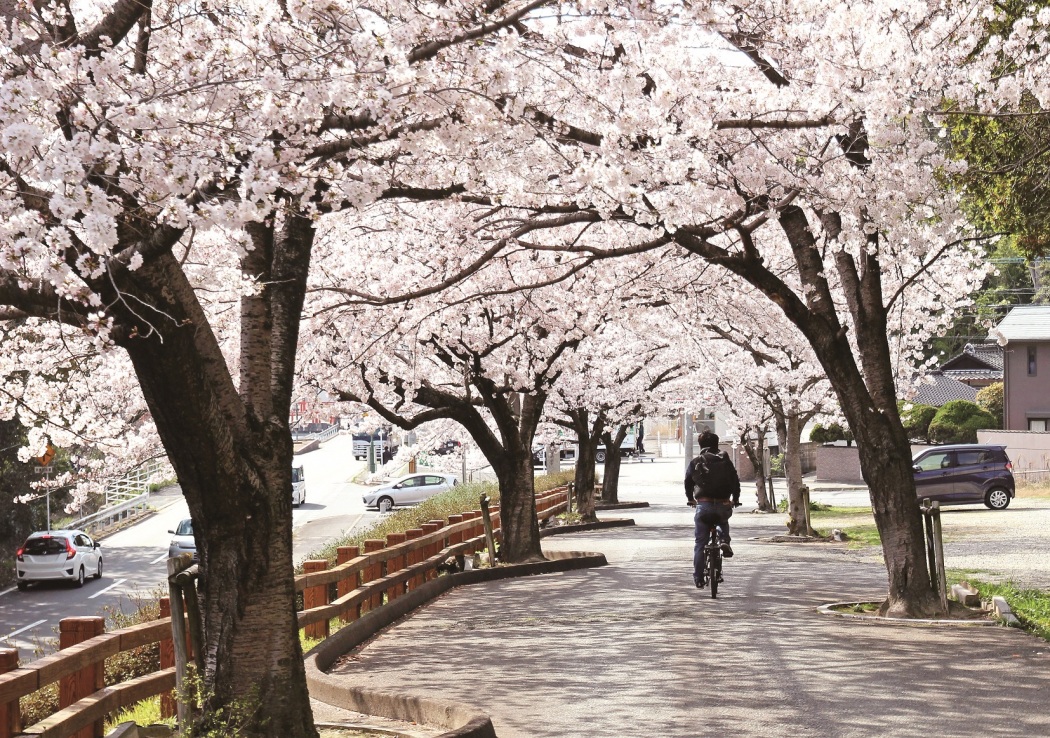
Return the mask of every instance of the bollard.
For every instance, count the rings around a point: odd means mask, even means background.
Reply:
[[[0,738],[10,738],[21,731],[19,698],[15,698],[10,702],[0,705]],[[0,675],[15,670],[19,665],[19,651],[15,648],[0,648]]]
[[[303,593],[304,597],[304,609],[310,609],[329,604],[328,585],[318,585],[305,588]],[[306,626],[304,630],[306,637],[316,639],[323,639],[328,637],[330,633],[330,624],[327,619],[322,622],[314,623]],[[327,570],[328,566],[326,560],[307,560],[302,563],[305,574]]]
[[[387,574],[391,575],[402,570],[405,565],[405,555],[399,555],[387,561]],[[386,591],[388,601],[392,601],[398,598],[404,591],[404,584],[400,583],[392,586]],[[391,547],[406,542],[406,535],[403,533],[392,533],[387,535],[387,546]]]
[[[89,665],[74,673],[60,679],[59,707],[64,708],[105,687],[104,676],[104,664],[99,663]],[[59,624],[60,638],[60,650],[76,645],[104,633],[104,619],[100,617],[73,617],[62,619]],[[85,727],[73,734],[71,738],[102,738],[104,731],[104,719],[100,719],[93,724]]]
[[[366,584],[382,577],[382,563],[378,563],[367,566],[362,573],[362,583]],[[383,604],[383,592],[377,589],[372,593],[367,601],[369,610],[373,610],[379,607]],[[365,555],[381,550],[385,547],[385,541],[372,539],[364,541],[365,551]]]
[[[406,555],[406,566],[412,566],[423,560],[423,548],[417,548]],[[406,591],[410,591],[420,586],[423,582],[424,578],[422,573],[416,573],[406,584]],[[416,540],[422,537],[424,532],[421,528],[405,530],[406,540]]]
[[[359,586],[360,572],[356,572],[349,577],[337,581],[337,597],[342,597],[355,589]],[[342,546],[337,548],[337,564],[343,564],[359,556],[359,546]],[[340,614],[340,618],[343,623],[352,622],[360,617],[360,605],[357,605]]]

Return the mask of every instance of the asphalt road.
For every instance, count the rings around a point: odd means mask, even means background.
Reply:
[[[59,620],[65,617],[103,615],[109,610],[133,611],[138,599],[153,598],[166,591],[165,579],[167,551],[171,536],[168,531],[189,515],[184,499],[177,493],[156,495],[157,512],[139,523],[102,539],[104,570],[101,580],[89,579],[81,589],[65,583],[38,583],[22,593],[13,587],[0,592],[0,647],[18,647],[22,664],[55,650]],[[293,557],[298,563],[330,538],[376,519],[377,513],[365,511],[361,498],[362,487],[349,482],[362,468],[365,462],[353,460],[350,435],[341,435],[325,443],[319,450],[297,456],[296,461],[304,466],[307,484],[306,502],[300,508],[293,508]]]

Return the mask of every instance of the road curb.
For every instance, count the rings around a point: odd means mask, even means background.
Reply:
[[[621,518],[598,521],[593,523],[581,523],[577,524],[563,525],[540,529],[540,538],[552,535],[592,531],[612,528],[634,526],[636,522],[630,518]]]
[[[489,716],[476,707],[463,703],[403,693],[382,692],[350,684],[351,677],[337,677],[326,673],[336,660],[424,604],[457,586],[539,574],[569,571],[607,565],[604,554],[596,553],[551,551],[546,553],[549,560],[487,569],[475,569],[436,578],[362,617],[333,634],[305,655],[305,667],[307,683],[311,697],[333,706],[357,712],[450,729],[439,738],[497,738]]]
[[[596,503],[595,509],[599,511],[608,510],[637,509],[646,508],[650,507],[650,503],[646,501],[627,502],[613,503]]]
[[[959,627],[980,627],[995,626],[1000,624],[994,620],[918,619],[883,617],[854,613],[840,612],[831,608],[870,603],[872,601],[851,601],[849,602],[838,602],[822,605],[817,608],[818,614],[840,617],[873,625],[892,625],[918,627],[932,627],[936,626]]]

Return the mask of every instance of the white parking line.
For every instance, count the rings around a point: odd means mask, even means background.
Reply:
[[[167,554],[164,554],[151,561],[150,564],[155,564],[160,562],[169,558]]]
[[[127,581],[128,579],[124,578],[118,580],[109,586],[101,590],[90,596],[88,599],[93,599],[102,595]]]
[[[46,618],[35,622],[20,629],[13,631],[5,636],[4,635],[4,640],[9,639],[23,632],[27,631],[47,622]]]

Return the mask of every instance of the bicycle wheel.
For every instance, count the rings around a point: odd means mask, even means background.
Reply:
[[[721,553],[719,549],[712,547],[707,556],[707,574],[711,597],[716,599],[717,593],[721,559]]]

